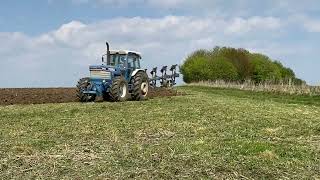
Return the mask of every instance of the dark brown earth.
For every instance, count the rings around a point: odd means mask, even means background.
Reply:
[[[29,88],[13,89],[7,88],[9,89],[0,89],[0,105],[4,105],[25,104],[35,104],[56,103],[78,102],[76,95],[76,88]],[[174,96],[178,95],[178,91],[171,89],[157,88],[155,89],[151,89],[148,96],[149,98],[169,96]]]

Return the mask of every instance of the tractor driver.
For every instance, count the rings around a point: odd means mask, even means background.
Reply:
[[[135,57],[129,57],[128,62],[128,68],[131,68],[136,69],[137,67],[137,63],[138,59]]]
[[[121,56],[119,63],[119,65],[124,65],[126,60],[127,59],[123,56]]]

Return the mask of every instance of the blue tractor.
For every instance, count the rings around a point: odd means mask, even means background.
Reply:
[[[141,58],[141,54],[137,52],[131,51],[126,51],[120,50],[118,51],[110,50],[108,42],[106,43],[107,47],[107,53],[102,56],[102,65],[95,65],[89,67],[90,71],[90,77],[80,79],[77,86],[77,96],[81,102],[91,102],[95,101],[97,97],[101,97],[105,100],[117,102],[121,101],[125,101],[129,99],[140,101],[146,99],[148,94],[150,83],[147,73],[145,69],[141,69],[140,62]]]

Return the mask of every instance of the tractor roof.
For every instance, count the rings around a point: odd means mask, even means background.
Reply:
[[[135,51],[125,50],[110,50],[110,54],[120,54],[121,55],[134,54],[140,57],[141,57],[141,53]]]

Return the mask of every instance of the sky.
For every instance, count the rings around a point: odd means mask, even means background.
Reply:
[[[16,0],[2,0],[0,8],[0,87],[67,87],[74,86],[79,78],[89,76],[89,65],[101,64],[101,55],[106,52],[105,41],[111,42],[111,49],[127,49],[141,52],[143,56],[143,66],[150,69],[154,66],[181,64],[192,51],[202,48],[210,49],[216,46],[225,46],[248,49],[252,52],[267,54],[273,60],[278,60],[295,71],[297,76],[312,85],[320,85],[320,1],[316,0],[213,0],[30,0],[26,1]]]

